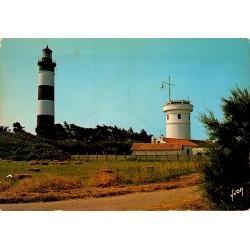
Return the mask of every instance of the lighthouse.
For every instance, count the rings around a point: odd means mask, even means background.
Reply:
[[[38,60],[39,71],[38,74],[38,104],[37,121],[37,125],[36,129],[37,135],[50,138],[53,137],[54,125],[55,121],[54,114],[55,116],[54,105],[54,70],[56,66],[56,62],[52,58],[52,51],[47,47],[42,50],[42,59]]]

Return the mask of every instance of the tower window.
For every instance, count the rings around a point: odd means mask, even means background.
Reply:
[[[169,115],[167,115],[167,120],[169,120]]]
[[[181,119],[181,114],[178,114],[178,119]]]

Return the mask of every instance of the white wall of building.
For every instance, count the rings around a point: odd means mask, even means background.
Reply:
[[[133,150],[132,155],[150,155],[176,155],[178,153],[180,155],[193,155],[193,147],[185,146],[184,145],[183,150],[149,150],[151,151],[147,150],[134,151]]]
[[[193,148],[192,151],[193,155],[202,155],[206,154],[207,149],[205,148]]]

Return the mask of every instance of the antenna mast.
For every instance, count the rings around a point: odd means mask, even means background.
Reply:
[[[163,82],[162,87],[163,89],[163,84],[167,84],[169,87],[169,102],[171,99],[171,86],[175,86],[175,85],[170,83],[170,75],[169,77],[169,82],[167,83]]]

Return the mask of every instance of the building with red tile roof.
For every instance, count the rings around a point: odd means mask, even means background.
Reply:
[[[200,154],[205,152],[205,150],[211,142],[199,140],[176,139],[174,138],[165,138],[162,136],[158,138],[157,139],[153,138],[151,143],[134,143],[131,148],[132,154],[135,155],[167,155],[165,154],[171,155],[175,154],[184,155],[193,155]]]

